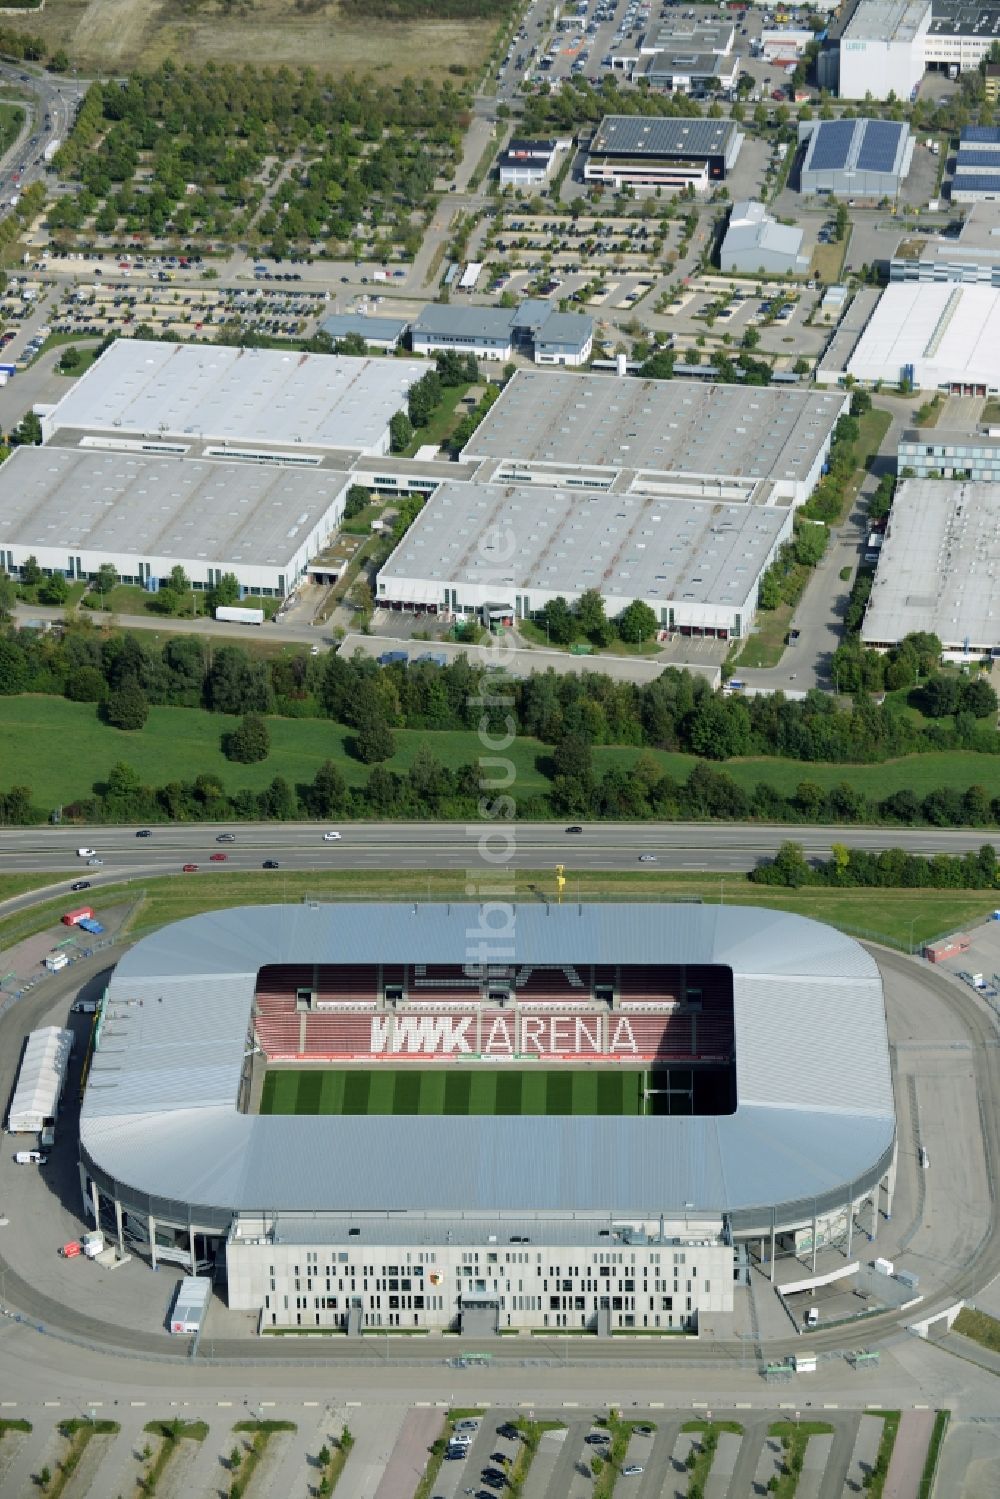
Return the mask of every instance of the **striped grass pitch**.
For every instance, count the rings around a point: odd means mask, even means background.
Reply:
[[[285,1069],[269,1070],[265,1076],[260,1108],[262,1114],[307,1115],[431,1115],[612,1116],[644,1113],[647,1073],[616,1068],[579,1070],[544,1068],[480,1070],[443,1068],[437,1069],[385,1068]]]

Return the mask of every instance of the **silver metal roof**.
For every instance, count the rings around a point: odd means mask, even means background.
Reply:
[[[686,380],[618,379],[569,371],[519,370],[471,438],[462,456],[665,473],[804,481],[845,408],[845,394],[720,384],[696,387]]]
[[[725,156],[731,148],[733,139],[738,133],[736,124],[731,121],[681,117],[674,118],[636,115],[609,115],[604,117],[594,135],[589,148],[589,155],[641,157],[669,156],[689,158]]]
[[[787,508],[722,503],[630,493],[610,495],[604,490],[442,482],[378,575],[388,597],[395,598],[394,583],[421,581],[529,589],[573,595],[595,587],[606,595],[645,599],[655,609],[657,602],[680,601],[743,606],[788,524]],[[497,546],[499,537],[516,539],[513,546]]]
[[[357,358],[198,344],[173,344],[125,338],[116,340],[45,418],[46,433],[67,427],[126,434],[187,436],[240,443],[295,443],[322,448],[378,448],[393,413],[405,407],[408,388],[427,370],[415,361]]]
[[[28,547],[53,547],[55,538],[66,549],[171,559],[191,563],[282,566],[294,558],[309,535],[326,520],[349,481],[348,473],[326,467],[297,469],[286,466],[178,458],[128,452],[46,446],[18,448],[0,471],[0,542]]]
[[[172,1200],[206,1212],[378,1212],[536,1214],[693,1211],[736,1214],[846,1190],[883,1158],[894,1137],[893,1103],[881,980],[874,960],[855,941],[819,923],[767,909],[681,905],[516,906],[510,942],[493,954],[506,961],[724,964],[734,971],[738,1106],[733,1116],[713,1118],[325,1117],[257,1116],[239,1113],[236,1104],[258,968],[269,963],[456,962],[473,951],[481,936],[478,905],[372,904],[241,908],[195,916],[144,939],[123,956],[113,978],[81,1114],[81,1144],[88,1158],[126,1193]]]

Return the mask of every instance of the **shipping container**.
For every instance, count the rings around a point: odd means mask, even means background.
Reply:
[[[215,611],[216,620],[235,622],[251,625],[262,625],[265,618],[264,610],[257,608],[245,608],[233,606],[218,606]]]
[[[65,913],[61,918],[62,923],[70,926],[79,925],[83,920],[92,919],[94,914],[92,908],[85,906]]]
[[[962,933],[956,935],[925,946],[923,950],[925,959],[932,963],[938,963],[948,958],[957,956],[968,950],[971,944],[971,939],[968,934]]]
[[[176,1335],[190,1335],[198,1332],[202,1325],[207,1309],[211,1291],[211,1281],[204,1277],[185,1277],[179,1284],[170,1321],[170,1332]]]

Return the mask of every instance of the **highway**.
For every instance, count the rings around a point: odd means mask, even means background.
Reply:
[[[25,101],[25,124],[16,142],[0,163],[0,193],[2,197],[1,213],[9,208],[11,195],[45,176],[44,151],[49,142],[64,142],[89,84],[31,70],[28,65],[0,64],[0,81],[5,87],[32,95],[32,99]]]
[[[892,846],[923,854],[957,854],[980,847],[990,836],[982,830],[901,829],[704,823],[589,823],[580,834],[570,834],[563,823],[475,822],[471,824],[392,823],[332,823],[328,826],[343,833],[339,842],[323,842],[324,826],[313,823],[172,824],[152,827],[149,838],[137,838],[135,827],[37,827],[0,832],[0,873],[72,871],[97,885],[121,879],[176,873],[185,862],[203,869],[257,869],[265,859],[276,859],[284,869],[429,870],[551,869],[556,863],[566,864],[567,872],[639,869],[641,854],[654,854],[656,869],[710,873],[745,872],[772,856],[785,839],[801,843],[808,858],[828,858],[833,844],[878,851]],[[94,848],[104,865],[92,868],[76,852],[79,847]],[[220,846],[216,840],[220,833],[234,833],[236,842]],[[226,853],[226,862],[210,863],[211,854]],[[640,865],[652,872],[653,861]]]

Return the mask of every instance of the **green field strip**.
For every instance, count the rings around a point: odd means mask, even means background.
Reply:
[[[345,1074],[343,1104],[343,1113],[348,1114],[367,1114],[371,1082],[371,1074],[362,1072],[348,1071]]]
[[[394,1071],[373,1071],[368,1073],[358,1075],[366,1077],[368,1088],[367,1104],[364,1108],[351,1111],[375,1115],[394,1115],[395,1092],[398,1073]],[[349,1087],[351,1078],[349,1073]]]
[[[297,1095],[295,1105],[295,1112],[302,1114],[314,1114],[319,1113],[323,1080],[323,1073],[318,1070],[299,1073]]]
[[[524,1077],[523,1073],[512,1071],[504,1071],[496,1074],[496,1090],[495,1111],[496,1115],[521,1115],[524,1111],[522,1105],[522,1094]]]
[[[447,1075],[442,1068],[421,1074],[422,1085],[419,1102],[419,1112],[424,1115],[439,1116],[445,1114],[445,1090]]]
[[[395,1074],[394,1083],[392,1112],[398,1115],[415,1115],[422,1112],[420,1105],[422,1088],[426,1075],[415,1072],[401,1071]]]
[[[323,1072],[323,1085],[320,1096],[320,1109],[323,1114],[342,1114],[344,1110],[344,1099],[345,1073],[341,1070]]]
[[[572,1115],[574,1093],[573,1074],[552,1072],[547,1075],[546,1111],[547,1115]]]
[[[546,1114],[547,1074],[541,1071],[527,1070],[522,1075],[522,1113],[526,1115],[538,1116]]]
[[[615,1072],[604,1071],[598,1074],[598,1096],[597,1113],[604,1115],[618,1115],[622,1113],[623,1083],[622,1074]]]
[[[452,1072],[447,1075],[445,1094],[445,1113],[449,1115],[468,1115],[471,1093],[472,1073]]]
[[[594,1071],[573,1074],[574,1089],[573,1094],[573,1114],[584,1116],[597,1114],[598,1090],[598,1078],[599,1074]]]
[[[471,1115],[493,1115],[496,1111],[496,1095],[497,1079],[495,1073],[483,1071],[471,1073],[471,1088],[467,1112]]]

